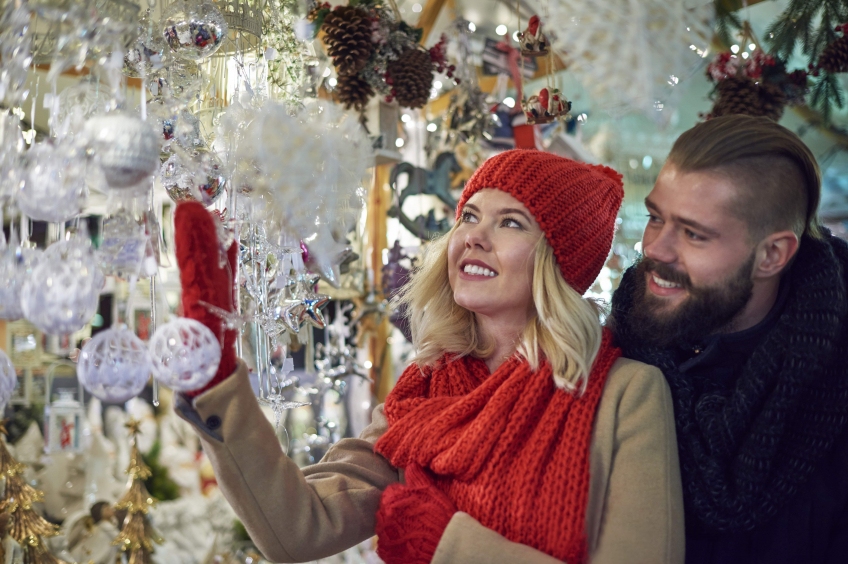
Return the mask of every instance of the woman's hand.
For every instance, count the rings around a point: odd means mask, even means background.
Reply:
[[[393,484],[383,492],[377,516],[376,531],[378,537],[377,554],[388,564],[426,564],[430,563],[446,527],[457,510],[453,502],[436,485],[429,472],[414,463],[405,469],[405,484]]]

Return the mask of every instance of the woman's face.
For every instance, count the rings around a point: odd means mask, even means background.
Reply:
[[[532,281],[536,244],[543,235],[540,227],[525,206],[505,191],[483,188],[469,199],[462,211],[459,225],[452,234],[448,248],[448,265],[449,281],[457,304],[479,315],[498,318],[510,323],[523,325],[534,308],[532,297]]]

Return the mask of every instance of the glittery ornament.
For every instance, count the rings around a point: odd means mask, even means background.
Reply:
[[[161,166],[161,181],[171,199],[177,202],[185,200],[199,201],[207,206],[215,202],[221,195],[225,187],[226,181],[223,175],[222,166],[217,156],[207,148],[199,147],[189,155],[183,152],[173,154]]]
[[[115,112],[109,114],[96,116],[88,120],[85,127],[89,145],[95,151],[97,160],[110,187],[115,188],[124,188],[136,185],[154,173],[159,163],[159,154],[160,150],[158,136],[150,124],[133,115],[121,112]]]
[[[11,398],[13,392],[17,384],[17,378],[15,369],[7,354],[0,349],[0,409],[6,405]]]
[[[24,316],[21,304],[21,290],[26,279],[30,275],[40,259],[41,251],[35,248],[24,247],[19,242],[16,233],[13,229],[9,242],[0,255],[0,318],[10,320],[17,320]]]
[[[72,144],[53,145],[49,143],[35,144],[26,154],[27,170],[23,185],[17,193],[17,203],[22,212],[37,220],[52,222],[64,222],[74,217],[80,212],[86,185],[86,160],[84,154]]]
[[[25,317],[43,332],[52,335],[62,335],[71,333],[80,329],[91,319],[97,309],[99,293],[103,286],[105,279],[96,262],[90,243],[87,238],[77,235],[69,239],[53,243],[44,253],[42,258],[24,283],[21,294],[21,303]]]
[[[148,245],[149,238],[146,232],[144,225],[137,221],[130,212],[123,208],[103,220],[102,235],[102,241],[97,253],[100,265],[104,273],[125,278],[139,275]]]
[[[149,346],[154,368],[154,375],[159,382],[175,391],[190,391],[202,388],[215,377],[221,358],[221,351],[219,341],[210,329],[198,321],[188,318],[178,318],[159,327],[151,338]]]
[[[199,61],[213,54],[221,45],[227,35],[228,27],[224,16],[214,3],[208,0],[197,1],[193,0],[178,0],[167,8],[163,14],[162,21],[163,36],[175,56],[194,61]]]
[[[195,62],[182,59],[172,61],[168,66],[153,73],[148,82],[148,87],[154,97],[159,97],[184,106],[190,104],[199,97],[201,89],[206,82],[206,75]]]
[[[140,394],[148,382],[152,367],[150,356],[145,343],[126,327],[107,329],[96,334],[81,350],[77,370],[77,376],[85,389],[100,400],[108,402],[122,403]]]
[[[138,22],[138,39],[127,50],[124,56],[123,74],[132,77],[150,76],[152,72],[164,67],[168,63],[169,53],[168,45],[159,32],[161,28],[159,22],[153,21],[150,8],[148,9]]]

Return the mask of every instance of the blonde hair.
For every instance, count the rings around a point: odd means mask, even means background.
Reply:
[[[570,391],[585,391],[589,375],[601,344],[600,310],[594,302],[584,298],[565,281],[557,264],[551,247],[542,236],[536,246],[533,273],[532,294],[536,314],[527,323],[516,349],[536,371],[545,360],[550,363],[556,387]],[[397,298],[397,303],[406,305],[416,354],[415,361],[419,366],[432,366],[446,353],[486,358],[494,351],[494,343],[488,341],[480,334],[474,314],[455,303],[448,276],[448,244],[458,224],[445,235],[431,242],[425,252],[422,263]]]

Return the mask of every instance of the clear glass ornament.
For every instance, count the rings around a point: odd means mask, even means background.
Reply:
[[[0,409],[6,405],[12,396],[14,390],[17,385],[17,378],[14,366],[6,353],[0,350]]]
[[[108,329],[96,334],[81,350],[78,363],[77,374],[84,388],[90,393],[101,400],[111,402],[124,402],[141,393],[148,381],[152,370],[151,358],[145,343],[126,327]]]
[[[141,270],[149,240],[144,225],[133,217],[128,210],[122,208],[103,220],[102,235],[102,241],[97,253],[100,265],[104,273],[125,278],[139,275]]]
[[[87,140],[90,148],[94,150],[98,162],[110,187],[115,188],[124,188],[134,186],[154,173],[159,163],[159,139],[152,125],[131,114],[120,112],[114,112],[109,114],[94,116],[87,121],[85,127]]]
[[[148,87],[155,98],[168,100],[183,105],[187,105],[199,98],[201,90],[206,83],[206,75],[195,62],[178,58],[164,68],[157,71],[151,76],[148,82]]]
[[[21,294],[21,304],[25,317],[43,332],[52,335],[62,335],[72,333],[82,328],[96,312],[99,294],[103,286],[105,279],[97,264],[89,240],[78,235],[67,240],[56,242],[45,250],[42,259],[25,281]]]
[[[160,178],[163,186],[172,200],[177,202],[185,200],[199,201],[206,206],[213,204],[223,193],[226,183],[221,162],[215,154],[205,147],[199,147],[190,154],[191,159],[187,159],[184,152],[173,154],[162,164]]]
[[[149,347],[154,369],[154,375],[159,382],[175,391],[190,391],[202,388],[214,378],[220,363],[221,351],[218,339],[208,327],[198,321],[188,318],[178,318],[159,327],[149,342]]]
[[[228,26],[224,16],[214,3],[208,0],[176,0],[164,12],[162,18],[162,35],[176,57],[196,61],[202,60],[216,52],[226,38],[228,31]]]
[[[127,50],[124,56],[124,63],[123,72],[126,76],[135,77],[150,76],[154,71],[164,67],[168,61],[170,53],[167,43],[159,32],[161,28],[160,22],[152,20],[152,10],[148,9],[140,19],[138,23],[138,39]]]
[[[61,223],[73,218],[80,212],[86,188],[86,160],[83,152],[72,143],[53,145],[49,143],[41,143],[33,146],[26,154],[27,169],[25,178],[20,189],[17,193],[17,203],[22,212],[36,220]]]

